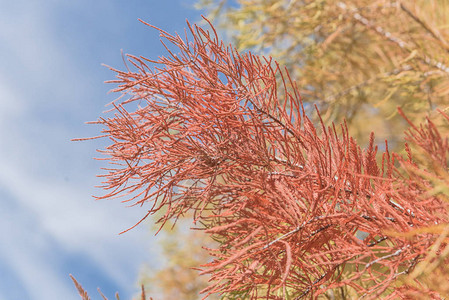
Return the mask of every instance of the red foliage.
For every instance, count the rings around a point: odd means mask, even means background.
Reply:
[[[209,249],[215,260],[203,266],[203,272],[212,274],[212,283],[204,292],[206,296],[212,293],[236,292],[254,298],[262,297],[272,299],[315,297],[329,289],[341,286],[351,286],[359,295],[374,298],[386,293],[393,297],[401,297],[401,289],[394,290],[392,283],[414,267],[438,236],[427,232],[410,239],[393,233],[401,233],[425,226],[448,222],[447,205],[437,197],[424,193],[429,184],[401,170],[401,164],[416,167],[411,159],[403,159],[389,152],[387,143],[381,164],[376,161],[377,151],[373,133],[367,149],[361,149],[349,135],[345,123],[339,127],[315,126],[306,115],[298,90],[286,71],[270,58],[239,53],[219,40],[215,32],[191,25],[184,39],[159,29],[161,37],[179,49],[176,55],[167,45],[168,57],[161,57],[156,61],[129,55],[128,60],[132,67],[124,71],[117,70],[116,91],[127,94],[128,98],[114,102],[114,117],[101,119],[97,122],[105,126],[104,133],[113,143],[104,151],[113,166],[107,172],[104,188],[109,191],[102,199],[120,197],[137,205],[148,206],[148,216],[162,209],[166,212],[160,220],[161,224],[192,210],[196,220],[222,245],[217,249]],[[430,126],[412,129],[408,137],[428,152],[447,170],[449,148],[446,140],[440,137],[436,128]],[[341,275],[345,268],[351,271],[347,277]],[[148,63],[157,65],[151,69]]]
[[[79,295],[81,296],[82,300],[90,300],[90,298],[87,293],[74,277],[71,274],[69,275],[78,291]],[[141,299],[139,300],[153,300],[153,298],[146,298],[145,290],[143,284],[141,287]],[[98,289],[99,294],[102,296],[103,300],[108,300],[101,291],[102,290]],[[117,300],[120,300],[118,293],[115,294]]]

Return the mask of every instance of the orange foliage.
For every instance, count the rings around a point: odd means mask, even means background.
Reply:
[[[333,288],[348,286],[359,296],[374,299],[380,297],[406,297],[406,285],[399,286],[398,278],[407,274],[422,260],[439,235],[436,231],[418,229],[448,223],[447,203],[435,194],[425,192],[431,188],[431,183],[411,171],[419,170],[408,147],[408,159],[389,152],[386,142],[381,163],[377,162],[378,150],[372,133],[367,149],[362,149],[349,135],[346,125],[326,127],[322,122],[317,128],[307,116],[297,88],[286,71],[270,58],[239,53],[219,40],[213,28],[211,32],[189,24],[189,32],[184,39],[159,29],[162,38],[170,44],[166,46],[169,55],[155,60],[128,55],[129,68],[125,71],[117,70],[116,90],[129,96],[113,102],[114,117],[99,119],[97,123],[104,125],[103,133],[112,143],[103,151],[112,165],[105,175],[104,189],[109,192],[99,199],[122,197],[127,201],[147,208],[149,215],[162,209],[166,213],[159,221],[162,226],[168,220],[193,212],[195,222],[221,244],[217,249],[208,249],[216,259],[202,266],[202,274],[211,274],[211,285],[203,291],[205,297],[213,293],[229,293],[251,298],[284,299],[314,298]],[[408,137],[409,141],[416,144],[447,171],[449,146],[430,120],[425,126],[412,128]],[[416,232],[411,239],[406,233],[410,231]],[[176,54],[171,50],[173,46],[179,48]]]

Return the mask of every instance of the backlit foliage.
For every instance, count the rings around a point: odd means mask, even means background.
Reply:
[[[448,107],[449,87],[449,0],[409,0],[405,1],[387,0],[331,0],[199,0],[199,7],[208,11],[210,17],[227,32],[235,46],[240,50],[251,50],[256,53],[273,56],[281,65],[286,65],[297,83],[304,102],[318,104],[325,122],[347,120],[349,129],[359,142],[366,143],[371,129],[376,127],[376,136],[388,139],[394,150],[401,147],[401,134],[408,126],[397,113],[396,107],[400,106],[412,121],[423,122],[427,114],[434,113],[437,107]],[[369,119],[370,126],[364,126]]]
[[[221,293],[233,298],[298,299],[322,296],[372,299],[405,297],[413,291],[420,292],[425,288],[427,294],[438,295],[422,278],[426,268],[420,269],[416,266],[447,263],[447,188],[440,184],[448,178],[448,140],[429,119],[423,127],[413,127],[409,132],[405,158],[390,152],[385,142],[385,152],[379,154],[372,133],[367,148],[361,148],[349,134],[346,123],[326,127],[322,121],[315,125],[305,112],[311,108],[302,102],[295,83],[274,59],[241,53],[220,41],[215,32],[189,25],[185,38],[158,29],[167,46],[168,56],[155,60],[129,55],[126,71],[117,70],[116,91],[124,95],[113,103],[113,116],[99,119],[97,123],[104,126],[103,133],[112,143],[103,151],[111,165],[104,176],[104,188],[108,193],[99,199],[122,197],[129,204],[142,205],[148,212],[147,216],[163,210],[160,225],[191,212],[195,223],[219,243],[219,247],[208,249],[215,260],[202,264],[202,273],[211,275],[210,285],[202,291],[203,295]],[[424,163],[419,162],[422,157],[429,157]]]

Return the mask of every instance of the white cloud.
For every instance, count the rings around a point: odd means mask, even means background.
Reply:
[[[0,257],[3,265],[14,271],[17,284],[34,299],[75,299],[79,298],[65,271],[71,267],[62,264],[78,263],[83,257],[94,263],[90,268],[98,268],[95,274],[106,274],[121,287],[128,285],[127,294],[135,281],[140,264],[149,260],[150,241],[144,226],[121,236],[117,234],[138,221],[143,210],[127,209],[120,202],[95,202],[91,196],[94,191],[95,174],[100,164],[92,161],[93,148],[101,143],[74,143],[69,141],[75,132],[93,131],[82,126],[79,116],[93,106],[89,96],[97,96],[105,91],[100,79],[92,86],[93,75],[82,74],[78,58],[74,58],[52,33],[48,19],[49,9],[53,9],[50,2],[0,1],[0,49],[2,53],[0,60],[0,164],[0,202],[2,207],[10,205],[9,209],[0,208],[0,231],[2,238]],[[8,291],[0,291],[0,298],[8,299]],[[80,121],[79,125],[70,122],[70,118]],[[95,278],[83,278],[91,281],[107,279]],[[112,287],[102,287],[103,291]],[[99,103],[107,102],[99,99]]]
[[[141,226],[121,236],[118,233],[133,225],[144,212],[140,209],[127,208],[118,201],[94,201],[91,195],[94,189],[87,189],[83,182],[72,181],[67,182],[50,169],[40,179],[28,171],[26,158],[20,163],[20,151],[16,157],[9,155],[9,160],[0,159],[0,181],[4,192],[12,196],[6,201],[13,201],[18,208],[17,217],[13,219],[7,217],[10,212],[4,210],[0,212],[0,219],[8,223],[1,227],[7,229],[1,234],[3,243],[8,245],[8,251],[0,256],[8,259],[8,263],[13,265],[27,289],[34,292],[35,299],[55,299],[48,294],[57,291],[72,291],[70,282],[67,283],[67,274],[54,269],[57,265],[40,256],[49,251],[59,255],[75,253],[82,253],[96,264],[90,268],[99,268],[98,272],[106,274],[117,283],[131,287],[136,279],[138,268],[142,263],[150,260],[150,242],[145,226]],[[50,241],[54,241],[61,249],[45,249]],[[36,283],[33,276],[39,272],[40,285]],[[85,177],[94,177],[94,173],[87,173]],[[55,288],[49,290],[48,285],[55,285]],[[24,145],[28,149],[32,149],[32,145]]]
[[[71,286],[64,284],[64,278],[53,268],[50,260],[44,255],[44,251],[49,251],[46,242],[46,238],[35,228],[30,228],[23,223],[16,220],[11,220],[3,213],[0,223],[1,227],[2,245],[0,252],[2,259],[7,259],[4,263],[14,270],[15,276],[21,281],[15,286],[10,287],[13,288],[23,289],[22,293],[25,293],[35,299],[61,299],[62,294],[64,299],[77,299],[76,294]],[[4,299],[10,299],[10,293],[19,291],[13,291],[2,289],[0,293]],[[31,217],[33,216],[21,213],[20,215],[14,214],[19,217]],[[32,224],[34,222],[27,222]]]
[[[98,127],[81,125],[83,121],[95,119],[113,95],[106,97],[105,93],[110,87],[102,84],[104,74],[113,75],[100,66],[100,62],[121,65],[120,46],[111,49],[108,43],[116,38],[115,33],[130,30],[126,21],[132,21],[139,30],[149,30],[136,21],[143,13],[119,19],[123,14],[117,3],[109,1],[71,1],[49,0],[36,1],[18,0],[14,1],[0,0],[0,109],[0,234],[2,241],[0,248],[0,275],[2,266],[13,273],[17,285],[29,293],[31,299],[80,299],[67,275],[82,259],[98,278],[76,277],[83,283],[96,280],[116,283],[129,294],[141,263],[157,264],[157,249],[144,224],[119,237],[119,232],[135,224],[145,212],[144,208],[126,208],[118,201],[94,201],[90,194],[100,192],[92,187],[100,182],[94,177],[102,164],[91,159],[95,154],[94,149],[104,147],[105,141],[73,143],[70,138],[98,135]],[[59,11],[73,12],[66,21],[59,15]],[[101,13],[109,18],[109,24],[96,20]],[[0,299],[9,299],[7,291],[0,289]],[[155,41],[145,45],[153,50]],[[102,43],[95,42],[96,38],[104,38]],[[104,292],[111,287],[100,286]],[[145,1],[131,4],[137,7]],[[165,7],[167,13],[174,8]],[[170,26],[174,21],[166,19]],[[112,57],[116,57],[116,61],[108,61]],[[97,298],[94,290],[91,298]],[[101,56],[102,61],[94,60]]]

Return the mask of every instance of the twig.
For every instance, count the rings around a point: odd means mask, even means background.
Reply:
[[[372,265],[379,262],[380,261],[396,256],[397,256],[403,252],[406,248],[410,247],[410,245],[408,245],[405,247],[400,249],[393,253],[392,254],[381,257],[365,265],[365,269],[369,268]]]
[[[368,247],[372,247],[378,244],[387,239],[389,238],[385,236],[383,237],[382,237],[378,240],[374,242],[371,242],[371,243],[366,246]]]
[[[320,219],[322,219],[326,217],[324,216],[318,216],[312,219],[307,222],[303,222],[303,224],[299,226],[298,226],[293,230],[279,237],[265,245],[262,249],[262,250],[266,249],[275,243],[280,241],[285,238],[299,231],[309,224]],[[324,227],[314,231],[311,235],[313,235],[329,227],[330,226],[332,225],[328,224],[326,228],[324,228]]]
[[[310,221],[309,222],[305,222],[301,225],[297,227],[293,230],[281,236],[265,245],[262,249],[263,250],[267,249],[269,247],[275,243],[280,241],[285,238],[299,231],[305,227]]]
[[[376,80],[393,75],[396,75],[402,72],[412,70],[412,67],[409,65],[405,65],[401,68],[397,68],[392,70],[393,71],[386,72],[379,74],[378,75],[368,79],[355,85],[353,85],[337,93],[335,93],[326,97],[325,96],[325,101],[328,102],[334,100],[343,96],[347,94],[356,89],[361,88],[371,83]]]
[[[412,13],[412,11],[401,2],[400,4],[400,8],[405,12],[415,21],[419,24],[427,31],[436,39],[441,43],[444,48],[446,48],[446,51],[449,52],[449,45],[443,37],[437,32],[428,26],[426,22],[419,18],[416,14]]]
[[[397,273],[395,273],[391,278],[392,280],[402,275],[408,274],[413,267],[417,264],[417,261],[420,255],[416,255],[411,261],[408,267],[404,271]],[[373,288],[366,291],[360,298],[361,299],[365,298],[366,296],[371,295],[373,291],[379,288],[379,286],[377,286]]]
[[[352,17],[361,24],[370,29],[373,30],[380,35],[399,46],[401,49],[405,50],[410,53],[415,52],[413,51],[419,52],[416,50],[409,46],[406,42],[395,36],[388,31],[384,30],[381,26],[378,26],[357,12],[357,9],[351,9],[352,13],[353,11]],[[437,68],[446,73],[449,73],[449,67],[443,63],[432,58],[426,55],[418,54],[417,57],[423,62],[429,65]],[[349,10],[346,4],[340,1],[337,5],[339,8],[346,11]]]

